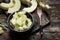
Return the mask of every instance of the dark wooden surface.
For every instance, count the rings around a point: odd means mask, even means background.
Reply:
[[[46,0],[48,1],[45,0],[45,4],[46,3],[50,4],[52,8],[51,9],[47,11],[50,17],[51,23],[51,24],[43,29],[44,34],[43,32],[43,38],[41,39],[46,40],[60,40],[60,0]],[[44,2],[44,1],[43,0],[43,2]]]
[[[43,30],[43,35],[42,40],[60,40],[60,0],[41,0],[45,3],[51,4],[50,5],[52,8],[48,10],[47,11],[50,17],[51,23],[50,25],[45,27]],[[7,17],[2,17],[0,14],[0,20],[2,19],[5,20],[3,19]],[[34,37],[38,38],[36,37],[37,35],[40,35],[39,33],[36,33],[36,36],[35,35]],[[0,39],[1,40],[2,40],[1,36]],[[32,40],[34,39],[29,38]],[[4,40],[5,36],[3,39]],[[37,37],[39,38],[39,36]]]

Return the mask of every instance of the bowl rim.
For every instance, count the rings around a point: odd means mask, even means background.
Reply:
[[[11,26],[9,20],[10,21],[9,19],[12,17],[10,16],[14,16],[12,15],[16,13],[14,13],[10,14],[7,19],[7,22],[10,26],[9,25],[10,30],[17,32],[24,32],[28,31],[33,27],[34,23],[34,19],[31,13],[27,13],[26,11],[26,14],[30,15],[32,19],[32,24],[30,26],[32,27],[28,27],[30,28],[24,31],[17,31],[12,28],[11,29],[12,25]]]

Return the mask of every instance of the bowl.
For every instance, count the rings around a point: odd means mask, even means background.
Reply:
[[[31,14],[29,13],[24,14],[28,17],[27,18],[31,19],[32,23],[30,26],[31,27],[26,30],[20,31],[18,31],[14,30],[13,26],[10,24],[10,20],[14,17],[13,16],[15,13],[11,14],[10,14],[7,20],[7,22],[10,26],[9,25],[9,29],[15,32],[26,32],[32,29],[34,24],[34,20]]]

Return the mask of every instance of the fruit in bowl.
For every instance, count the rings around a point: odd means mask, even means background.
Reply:
[[[10,24],[14,29],[16,31],[23,32],[30,29],[32,27],[33,23],[33,19],[31,15],[32,14],[27,13],[22,11],[23,12],[15,12],[14,14],[10,15],[10,17],[8,19],[8,23],[10,23]]]

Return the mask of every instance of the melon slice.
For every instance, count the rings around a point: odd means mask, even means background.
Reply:
[[[15,4],[14,6],[8,9],[8,13],[13,13],[19,10],[21,6],[21,4],[20,0],[14,0]]]
[[[0,6],[1,7],[5,9],[7,9],[14,6],[14,4],[13,0],[10,0],[10,3],[1,3]]]
[[[23,11],[25,11],[29,13],[34,11],[37,7],[37,1],[35,0],[31,0],[31,6],[27,8],[24,8]]]

